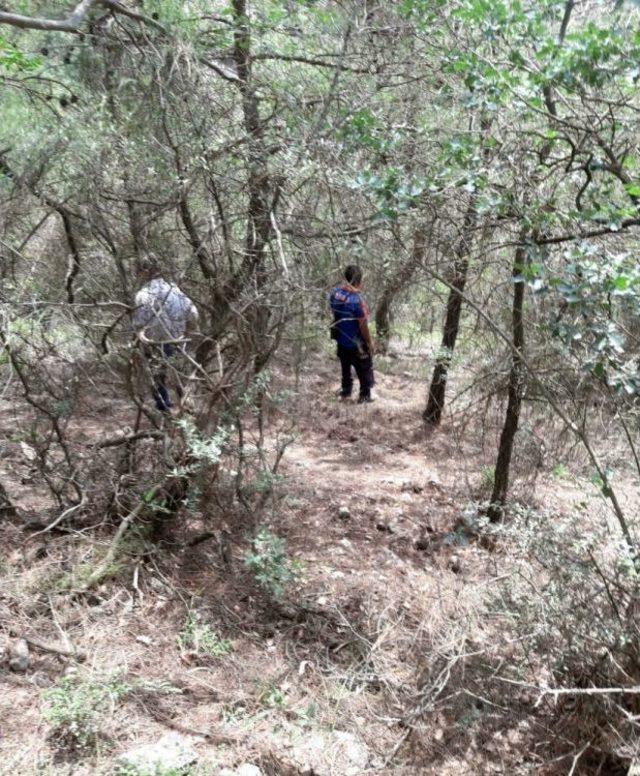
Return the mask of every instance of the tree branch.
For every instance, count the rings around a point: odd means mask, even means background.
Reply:
[[[49,19],[41,17],[30,17],[8,12],[0,11],[0,24],[5,24],[24,29],[42,30],[47,31],[77,32],[85,17],[93,6],[99,5],[117,14],[123,15],[140,22],[151,26],[166,34],[166,28],[154,18],[139,13],[127,7],[117,0],[81,0],[66,19]]]
[[[153,18],[135,11],[127,7],[117,0],[100,0],[100,4],[114,12],[123,15],[140,22],[154,27],[163,33],[167,32],[166,28],[159,22]]]
[[[90,9],[96,2],[96,0],[82,0],[67,18],[59,20],[36,17],[29,17],[12,13],[0,11],[0,24],[6,24],[23,29],[30,29],[52,31],[76,32],[79,26]]]
[[[579,232],[541,237],[537,243],[541,245],[557,244],[577,240],[581,240],[608,235],[615,235],[631,227],[640,226],[640,218],[628,218],[621,221],[616,229],[605,227],[583,232]]]
[[[315,66],[333,69],[337,69],[358,74],[371,74],[371,69],[364,67],[351,67],[340,62],[336,62],[296,55],[289,55],[272,52],[256,53],[253,57],[254,61],[263,60],[275,60],[293,63],[300,63]],[[339,54],[334,56],[340,56]]]

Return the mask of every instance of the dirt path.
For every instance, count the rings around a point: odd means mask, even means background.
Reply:
[[[35,773],[36,762],[50,763],[42,773],[108,774],[118,753],[136,743],[153,741],[173,728],[190,737],[203,764],[196,776],[248,761],[261,766],[266,774],[302,774],[311,767],[320,775],[447,773],[442,757],[433,767],[420,758],[444,735],[432,719],[417,753],[399,752],[398,763],[386,761],[405,732],[397,723],[415,700],[419,676],[468,603],[478,585],[491,578],[486,553],[476,546],[459,543],[453,530],[466,494],[468,478],[478,471],[478,461],[452,450],[452,434],[440,431],[426,440],[419,420],[425,380],[394,361],[394,374],[378,374],[377,403],[362,406],[339,402],[333,392],[336,371],[329,362],[317,374],[304,373],[297,399],[297,437],[284,456],[280,497],[265,513],[264,524],[287,541],[288,554],[302,564],[302,579],[281,604],[269,599],[258,587],[243,562],[250,532],[238,515],[201,515],[199,525],[184,524],[173,546],[153,550],[89,598],[73,598],[64,592],[63,581],[92,559],[96,541],[90,536],[51,536],[40,558],[23,545],[19,533],[5,526],[3,541],[14,548],[0,573],[0,621],[55,643],[63,633],[89,656],[81,671],[84,682],[100,682],[114,675],[152,687],[162,682],[180,690],[166,698],[138,692],[115,706],[101,721],[108,746],[76,760],[53,762],[56,744],[47,738],[42,691],[59,680],[69,660],[35,652],[29,673],[17,677],[0,668],[0,753],[14,775]],[[180,647],[180,635],[194,613],[230,648],[219,658],[194,655]],[[189,548],[189,533],[228,524],[232,529],[231,560],[222,558],[215,540]],[[291,419],[282,413],[272,427],[286,426]]]

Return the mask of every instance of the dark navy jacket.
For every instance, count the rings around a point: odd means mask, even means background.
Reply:
[[[364,343],[360,331],[360,320],[368,320],[368,310],[365,302],[360,293],[350,286],[346,285],[334,288],[331,292],[329,299],[334,318],[334,330],[336,334],[335,339],[340,346],[350,349],[355,349]]]

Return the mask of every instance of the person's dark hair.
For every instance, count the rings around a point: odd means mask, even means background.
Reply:
[[[348,265],[344,270],[344,276],[347,282],[352,285],[357,286],[361,284],[362,280],[362,271],[358,265]]]
[[[155,256],[149,255],[141,260],[138,266],[138,271],[139,275],[151,279],[158,277],[162,274],[159,262]]]

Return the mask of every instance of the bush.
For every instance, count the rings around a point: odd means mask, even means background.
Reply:
[[[245,556],[244,562],[253,573],[256,581],[272,595],[277,598],[281,597],[286,586],[298,579],[300,571],[300,565],[296,562],[289,559],[287,555],[285,541],[263,527],[252,540],[252,551]]]
[[[101,723],[106,712],[131,689],[131,685],[123,684],[119,679],[111,678],[103,681],[97,680],[84,680],[75,673],[61,678],[55,686],[44,692],[44,698],[48,705],[44,712],[44,717],[53,727],[52,735],[67,747],[77,749],[85,749],[94,744],[100,731]]]
[[[212,657],[222,657],[227,655],[231,650],[231,645],[229,641],[221,638],[214,632],[208,624],[200,620],[200,616],[196,613],[190,613],[187,618],[182,629],[177,638],[180,649],[186,651],[192,651],[198,654],[206,655]]]
[[[56,685],[44,692],[43,696],[47,706],[42,716],[52,725],[51,738],[64,748],[79,750],[85,750],[96,744],[107,716],[114,710],[116,704],[125,697],[136,692],[159,694],[175,694],[181,691],[164,681],[156,682],[139,679],[130,680],[118,675],[103,677],[87,677],[74,673],[59,679]]]
[[[636,722],[640,707],[640,695],[629,690],[640,686],[640,647],[637,613],[640,609],[640,576],[629,547],[614,535],[605,519],[598,525],[582,504],[568,517],[519,510],[510,525],[495,529],[508,540],[510,554],[517,567],[501,584],[500,594],[488,605],[493,614],[500,610],[513,631],[513,643],[519,645],[507,678],[540,687],[540,697],[554,698],[553,688],[564,690],[547,709],[563,721],[563,736],[578,747],[590,740],[592,747],[616,759],[629,759],[640,746]],[[622,688],[628,692],[590,693],[595,688]]]

